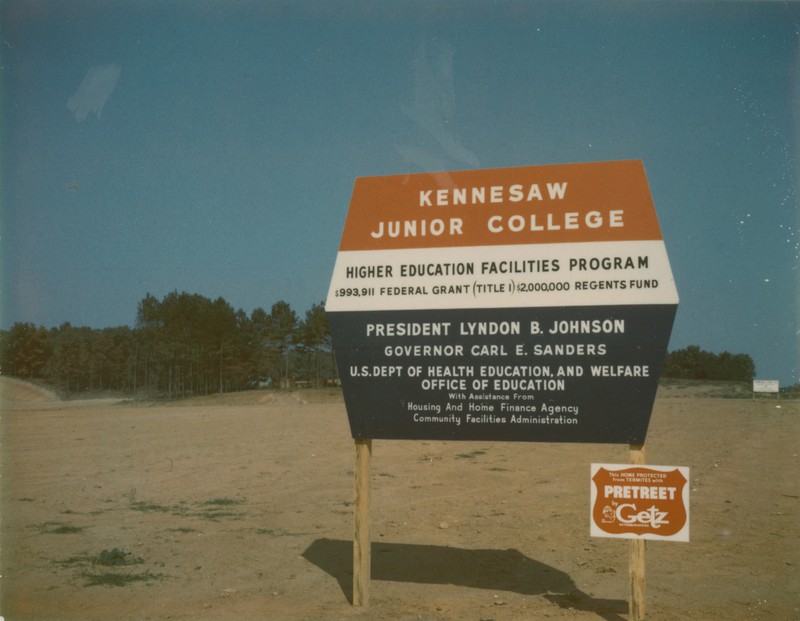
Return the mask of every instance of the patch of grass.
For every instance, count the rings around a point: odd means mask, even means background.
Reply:
[[[217,498],[211,499],[202,503],[202,505],[207,506],[228,506],[244,504],[245,500],[243,499],[238,499],[228,498],[222,497],[224,498]]]
[[[86,527],[80,527],[54,522],[48,522],[43,524],[37,525],[37,527],[43,534],[75,534],[82,533]]]
[[[129,573],[123,573],[105,572],[99,573],[95,572],[85,571],[81,575],[86,581],[84,586],[109,586],[122,587],[135,582],[146,582],[163,579],[163,574],[153,574],[148,571],[133,574]]]
[[[92,560],[95,564],[107,566],[120,566],[144,563],[144,559],[140,558],[127,558],[132,554],[115,547],[111,550],[104,550],[96,557]]]
[[[469,453],[465,453],[457,454],[455,458],[466,459],[473,459],[478,456],[485,455],[487,451],[483,450],[475,450]]]
[[[187,510],[182,504],[170,506],[162,505],[157,503],[141,501],[134,501],[130,503],[130,507],[132,510],[144,512],[169,513],[178,516],[186,515]]]
[[[133,510],[144,512],[170,513],[180,517],[194,517],[216,521],[222,518],[241,519],[245,516],[243,512],[225,511],[227,507],[237,506],[246,503],[246,499],[219,497],[196,503],[190,507],[186,501],[180,501],[177,505],[167,506],[152,502],[138,501],[132,501],[129,507]],[[195,532],[195,529],[187,528],[181,529],[170,529],[174,532]]]
[[[211,511],[200,512],[192,515],[212,521],[217,521],[222,518],[229,518],[237,520],[243,519],[244,514],[240,512],[209,510]]]
[[[131,503],[131,509],[144,512],[170,512],[172,508],[154,503],[149,503],[142,501],[136,501]]]
[[[214,498],[198,504],[201,507],[209,508],[189,515],[212,521],[217,521],[223,518],[238,520],[244,518],[244,513],[240,512],[222,510],[227,507],[236,506],[244,504],[247,500],[224,497]]]
[[[73,556],[66,559],[53,561],[55,564],[60,565],[65,567],[84,566],[93,564],[95,558],[83,553],[82,555]]]
[[[256,534],[262,535],[266,535],[276,537],[291,537],[302,536],[306,533],[299,533],[291,532],[280,529],[265,529],[261,528],[255,530]]]
[[[112,567],[125,566],[144,563],[144,559],[140,557],[131,557],[131,553],[125,552],[116,547],[111,550],[103,550],[99,555],[93,556],[84,553],[66,558],[61,560],[54,560],[53,563],[64,567],[87,566],[93,566],[100,565]]]
[[[166,530],[169,532],[177,532],[181,533],[186,534],[194,532],[200,532],[196,529],[187,527],[179,527],[177,528],[171,528]]]

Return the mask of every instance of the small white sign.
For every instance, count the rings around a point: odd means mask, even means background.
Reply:
[[[753,380],[753,392],[768,393],[779,393],[779,380]]]

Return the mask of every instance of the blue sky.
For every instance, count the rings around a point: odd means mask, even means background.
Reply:
[[[175,289],[224,299],[247,312],[285,299],[300,315],[326,295],[353,184],[357,176],[627,159],[643,159],[681,299],[669,349],[695,344],[707,350],[751,354],[760,378],[799,382],[798,94],[800,71],[800,3],[764,2],[301,2],[239,1],[159,2],[7,0],[0,5],[0,75],[3,83],[0,140],[1,327],[23,321],[51,327],[66,322],[98,328],[134,324],[137,304],[148,292],[159,297]]]

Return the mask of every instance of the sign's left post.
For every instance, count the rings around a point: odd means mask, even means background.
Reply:
[[[357,439],[355,441],[354,496],[354,545],[353,606],[368,607],[371,572],[371,536],[370,527],[371,481],[372,439]]]

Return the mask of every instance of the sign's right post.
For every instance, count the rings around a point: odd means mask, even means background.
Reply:
[[[629,562],[629,580],[630,584],[629,605],[629,616],[632,621],[643,621],[645,616],[645,555],[646,541],[640,538],[630,539]],[[646,464],[644,445],[631,444],[630,449],[630,463],[636,465],[642,465]]]

